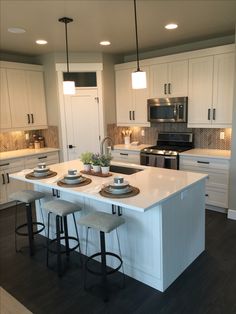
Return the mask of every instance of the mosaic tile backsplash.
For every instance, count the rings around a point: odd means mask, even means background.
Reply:
[[[33,142],[33,135],[39,136],[43,136],[45,140],[45,147],[59,148],[58,135],[58,130],[57,126],[49,126],[48,129],[41,130],[23,131],[6,132],[0,133],[0,152],[9,151],[28,148],[30,142]],[[26,140],[26,136],[27,132],[29,135],[29,140]]]
[[[132,131],[131,137],[131,141],[139,141],[140,143],[149,144],[155,145],[156,143],[158,132],[192,132],[194,136],[194,144],[195,148],[203,148],[214,149],[231,150],[231,128],[223,129],[213,129],[199,128],[195,129],[187,128],[187,123],[164,123],[154,127],[129,127],[131,128],[123,127],[117,127],[116,124],[109,124],[107,128],[107,135],[114,139],[115,144],[123,144],[124,140],[122,132],[128,129]],[[220,139],[220,132],[224,132],[224,139]],[[144,130],[144,136],[141,136],[141,131]]]

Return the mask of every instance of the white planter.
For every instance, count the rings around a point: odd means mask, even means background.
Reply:
[[[91,164],[84,164],[83,167],[84,167],[84,171],[88,172],[91,171]]]
[[[101,166],[99,165],[92,165],[93,171],[96,172],[100,172],[101,170]]]
[[[110,169],[110,166],[103,166],[105,167],[102,166],[101,168],[102,174],[108,174]]]

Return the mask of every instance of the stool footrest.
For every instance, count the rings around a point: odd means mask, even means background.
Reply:
[[[95,275],[101,276],[103,275],[102,272],[99,271],[95,271],[90,268],[89,267],[89,262],[95,258],[95,257],[100,256],[103,254],[100,252],[95,254],[94,254],[87,258],[87,259],[85,263],[86,270],[91,273]],[[120,262],[119,266],[113,269],[109,270],[106,269],[106,275],[110,275],[118,271],[121,267],[123,263],[123,262],[120,256],[114,253],[110,252],[106,252],[105,255],[112,256],[119,260]]]
[[[70,236],[69,235],[68,240],[72,240],[76,241],[77,244],[74,247],[70,248],[66,251],[66,248],[65,250],[61,250],[60,253],[60,254],[64,254],[68,252],[69,250],[69,252],[73,251],[77,248],[78,248],[80,244],[77,238]],[[51,249],[50,246],[51,245],[58,240],[57,239],[57,238],[50,240],[48,244],[48,251],[55,254],[59,253],[56,251],[58,250]],[[59,240],[64,240],[67,238],[64,236],[59,238],[61,239]]]
[[[26,222],[25,224],[20,225],[15,228],[15,232],[17,235],[24,236],[28,236],[28,232],[21,232],[20,230],[27,227],[28,226]],[[43,227],[38,230],[34,231],[33,232],[34,235],[39,233],[45,229],[45,225],[43,223],[37,222],[32,222],[32,225],[35,226],[39,226]]]

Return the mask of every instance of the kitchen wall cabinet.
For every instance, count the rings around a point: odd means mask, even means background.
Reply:
[[[198,58],[189,59],[189,94],[188,117],[188,127],[213,127],[218,128],[227,127],[231,127],[232,119],[233,94],[234,84],[234,61],[235,57],[233,52],[220,54],[213,56],[209,56]]]
[[[41,128],[46,128],[47,124],[46,107],[44,89],[44,85],[42,67],[33,65],[5,62],[1,62],[1,77],[3,80],[3,84],[1,81],[1,92],[3,92],[3,96],[1,96],[1,113],[3,112],[7,119],[5,123],[1,124],[1,130],[4,131]]]
[[[175,62],[158,64],[150,66],[150,98],[180,97],[187,96],[188,94],[188,60],[181,61],[177,61]]]
[[[149,97],[149,88],[137,90],[132,89],[131,84],[131,74],[136,68],[128,69],[116,69],[116,105],[117,121],[117,125],[124,126],[134,125],[141,126],[148,126],[150,125],[147,119],[147,100]],[[149,67],[142,67],[142,71],[146,71],[147,77],[147,86],[149,86]]]
[[[229,171],[229,160],[204,157],[180,156],[180,170],[192,171],[194,172],[205,173],[209,175],[206,181],[206,188],[205,192],[206,200],[206,208],[211,209],[228,209],[228,193]]]
[[[11,116],[10,103],[8,89],[7,76],[6,69],[4,69],[0,68],[0,128],[2,129],[6,129],[11,128]]]

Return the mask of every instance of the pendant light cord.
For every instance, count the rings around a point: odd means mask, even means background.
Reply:
[[[69,63],[68,48],[68,41],[67,26],[67,22],[65,22],[65,33],[66,47],[66,52],[67,66],[67,73],[69,73]]]
[[[137,23],[137,19],[136,4],[136,0],[134,0],[134,8],[135,22],[135,26],[136,42],[136,49],[137,65],[137,71],[140,71],[139,60],[139,51],[138,38]]]

